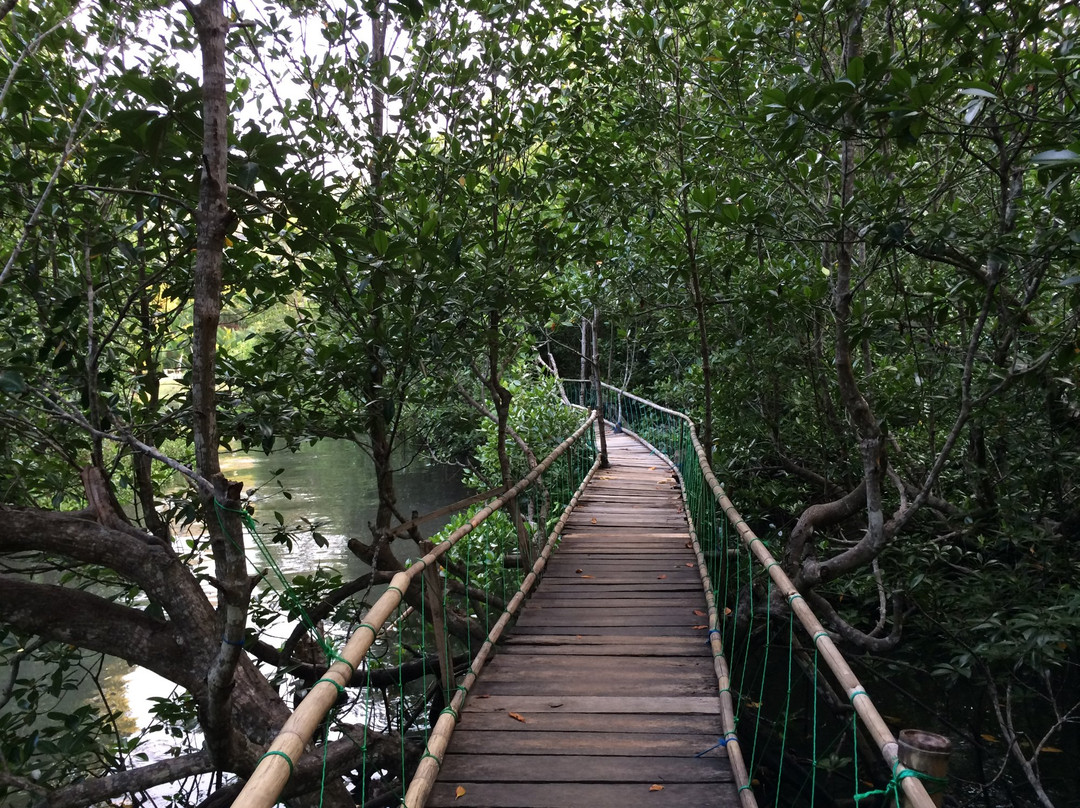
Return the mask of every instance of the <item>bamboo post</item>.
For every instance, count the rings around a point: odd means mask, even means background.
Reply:
[[[900,764],[935,779],[926,782],[926,789],[937,808],[941,808],[947,785],[948,766],[952,748],[951,741],[945,736],[920,730],[906,729],[900,731],[898,744]],[[914,804],[905,797],[904,806],[908,808]]]

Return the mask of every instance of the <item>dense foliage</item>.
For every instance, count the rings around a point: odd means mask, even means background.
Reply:
[[[0,7],[0,594],[0,797],[25,792],[75,806],[142,788],[109,777],[139,754],[110,712],[58,703],[108,652],[155,670],[188,692],[186,707],[161,720],[201,725],[206,750],[177,750],[173,777],[216,771],[247,775],[287,705],[237,645],[260,635],[242,558],[232,551],[241,524],[214,504],[241,505],[216,463],[221,444],[279,450],[330,437],[352,441],[375,465],[381,496],[374,541],[410,513],[394,492],[392,451],[406,441],[432,439],[443,454],[481,447],[486,484],[505,484],[529,465],[565,424],[549,397],[529,398],[537,353],[575,378],[598,341],[601,376],[695,415],[719,475],[836,634],[853,649],[921,661],[923,705],[932,713],[959,682],[978,694],[960,728],[984,765],[963,794],[986,804],[1065,804],[1078,795],[1043,769],[1054,748],[1076,752],[1080,613],[1080,457],[1080,223],[1074,186],[1080,166],[1076,7],[1048,0],[989,3],[839,2],[434,2],[236,3],[25,3]],[[293,778],[295,795],[318,786],[316,765]],[[348,804],[344,785],[326,799]]]

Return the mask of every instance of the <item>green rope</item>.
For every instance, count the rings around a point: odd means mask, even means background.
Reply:
[[[886,796],[886,803],[891,795],[898,806],[901,802],[900,785],[904,779],[913,778],[935,786],[935,788],[926,788],[927,793],[931,795],[943,792],[948,783],[947,779],[933,776],[923,772],[908,768],[898,771],[901,764],[898,758],[893,765],[893,773],[889,781],[883,789],[878,789],[861,792],[856,791],[853,796],[856,805],[863,800],[873,796]],[[857,717],[853,715],[854,758],[855,764],[855,789],[859,786],[858,772],[857,731]]]
[[[441,759],[427,751],[426,750],[420,759],[421,761],[426,758],[434,760],[437,766],[440,770],[443,762]]]
[[[317,680],[313,683],[312,688],[313,688],[320,683],[324,682],[332,684],[341,696],[345,691],[344,686],[332,679],[323,677]]]
[[[291,585],[262,538],[257,524],[248,510],[229,508],[214,498],[215,513],[219,524],[232,543],[241,553],[245,553],[244,548],[236,543],[225,526],[222,513],[230,513],[238,515],[251,536],[263,559],[273,573],[278,583],[281,598],[295,614],[325,654],[328,660],[342,661],[355,671],[352,665],[340,656],[329,640],[320,634],[310,616],[304,608],[295,588]]]
[[[778,768],[776,782],[782,783],[782,775],[786,746],[788,721],[790,713],[790,705],[792,693],[792,672],[794,637],[794,614],[789,611],[789,634],[786,696],[782,724],[784,730],[781,736],[780,762]]]
[[[292,760],[285,752],[277,750],[273,750],[265,753],[259,758],[260,762],[264,759],[273,756],[279,756],[286,760],[289,767],[289,776],[292,777],[294,770],[294,765]]]
[[[813,665],[813,693],[812,716],[812,746],[811,753],[812,757],[811,786],[810,802],[811,808],[815,805],[816,789],[816,779],[818,764],[817,756],[818,744],[818,688],[819,654],[815,645]]]

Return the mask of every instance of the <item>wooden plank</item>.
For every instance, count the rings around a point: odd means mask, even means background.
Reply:
[[[444,758],[440,773],[444,781],[531,783],[623,783],[634,782],[657,783],[714,783],[731,782],[731,774],[726,765],[718,765],[718,759],[598,755],[594,756],[549,754],[539,767],[531,755],[478,756],[449,753]]]
[[[706,618],[693,616],[680,610],[674,613],[669,610],[653,610],[631,614],[620,611],[606,614],[596,614],[597,609],[551,609],[544,613],[528,610],[518,619],[517,627],[571,626],[603,626],[632,628],[637,626],[648,625],[653,627],[672,626],[689,626],[700,625]]]
[[[669,674],[661,676],[647,676],[630,670],[629,675],[604,674],[607,680],[595,679],[569,679],[563,674],[551,680],[540,674],[535,674],[526,680],[519,676],[502,680],[492,677],[484,676],[484,694],[491,697],[542,696],[551,697],[553,703],[576,697],[606,696],[614,692],[640,692],[644,691],[663,692],[674,697],[707,697],[716,693],[715,681],[711,684],[702,681],[702,677],[694,675],[678,678]]]
[[[570,735],[581,732],[612,734],[631,734],[642,733],[663,734],[698,733],[715,738],[721,734],[719,717],[715,715],[683,714],[634,714],[618,713],[605,715],[562,712],[558,710],[529,714],[528,723],[518,722],[502,712],[485,713],[467,710],[463,713],[459,731],[496,731],[525,734],[543,731],[561,732]]]
[[[624,733],[591,731],[569,732],[534,730],[523,731],[502,730],[484,731],[470,728],[457,730],[454,735],[454,752],[458,754],[486,754],[549,755],[556,748],[560,755],[595,755],[597,749],[606,749],[611,755],[647,755],[651,757],[684,757],[696,755],[716,745],[716,734],[661,733],[653,732]]]
[[[560,645],[567,648],[579,646],[630,645],[638,647],[646,647],[627,638],[625,634],[610,632],[576,636],[570,638],[565,634],[541,634],[535,633],[510,635],[502,645],[506,646],[529,645]],[[689,637],[657,637],[656,641],[660,646],[702,650],[703,641],[699,633]]]
[[[647,675],[681,675],[689,672],[716,683],[711,661],[706,656],[669,658],[657,656],[641,659],[632,666],[627,666],[623,660],[611,656],[599,655],[586,659],[564,660],[535,657],[532,653],[520,652],[500,653],[486,669],[482,681],[487,682],[490,675],[496,679],[512,676],[522,678],[523,673],[532,673],[538,676],[564,676],[575,671],[589,676],[598,673],[608,674],[617,665],[621,670],[620,674],[631,673],[641,673]]]
[[[719,700],[714,697],[695,697],[683,698],[658,695],[632,696],[622,694],[607,696],[571,696],[560,699],[537,696],[493,696],[488,699],[471,699],[466,703],[465,712],[517,712],[528,720],[530,714],[560,710],[564,713],[590,713],[605,714],[614,713],[671,715],[688,714],[720,715]],[[560,706],[552,707],[556,703]]]
[[[714,784],[666,783],[662,791],[649,791],[650,784],[543,784],[530,787],[513,784],[494,784],[444,780],[436,785],[427,803],[430,808],[640,808],[736,808],[739,802],[732,789],[720,789]],[[459,785],[465,793],[457,797]]]

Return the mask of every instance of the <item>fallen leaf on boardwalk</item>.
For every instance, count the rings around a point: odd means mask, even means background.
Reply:
[[[707,625],[695,625],[691,627],[695,630],[703,630],[707,628]]]
[[[686,564],[685,562],[685,567],[690,568],[691,568],[695,565],[691,562],[687,562]]]
[[[595,517],[590,520],[591,524],[597,524],[597,520]]]
[[[665,478],[657,481],[656,480],[656,484],[663,484],[668,483],[671,481],[667,478]]]
[[[697,616],[705,616],[705,612],[701,610],[695,609],[694,611],[693,609],[693,614]]]
[[[664,786],[659,784],[652,784],[649,788],[649,792],[656,792],[664,790]]]
[[[583,569],[581,568],[577,568],[575,571],[576,574],[581,574],[583,571]]]
[[[666,574],[660,574],[659,576],[658,574],[658,579],[665,579],[667,578]]]
[[[656,470],[657,467],[655,466],[649,467],[649,470],[652,471],[652,470]]]
[[[526,719],[518,713],[510,711],[512,712],[508,712],[508,716],[519,722],[523,723],[527,723]]]
[[[584,636],[579,634],[574,636],[576,637],[574,638],[578,639],[582,639],[583,637]]]
[[[487,699],[491,697],[491,694],[481,694],[476,697],[476,698],[481,699]]]
[[[586,574],[581,576],[584,579],[595,579],[595,576]]]
[[[459,799],[466,794],[466,789],[462,786],[458,785],[455,791],[455,799]]]
[[[684,546],[689,549],[692,549],[692,544],[691,542],[687,542]]]

